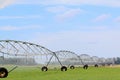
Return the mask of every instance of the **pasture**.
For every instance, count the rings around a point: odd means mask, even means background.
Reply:
[[[90,67],[86,70],[83,70],[85,69],[78,67],[80,68],[76,68],[73,70],[69,69],[65,72],[60,71],[60,69],[55,70],[51,70],[53,69],[46,71],[48,72],[42,72],[40,68],[36,67],[27,67],[23,66],[25,67],[19,67],[12,72],[10,73],[9,74],[7,78],[3,78],[3,80],[120,80],[120,67],[100,67],[96,68],[94,67]],[[7,67],[8,71],[11,67]]]

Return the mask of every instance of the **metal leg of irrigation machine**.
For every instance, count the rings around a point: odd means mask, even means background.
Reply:
[[[61,66],[61,71],[67,71],[67,67],[62,65],[62,64],[59,59],[55,53],[54,51],[53,54],[46,65],[46,66],[44,66],[40,69],[43,71],[47,71],[49,69],[47,67],[52,59],[54,55],[56,57]]]
[[[55,52],[53,52],[53,53],[57,59],[61,66],[61,71],[67,71],[67,67],[62,65],[62,64],[59,59]]]

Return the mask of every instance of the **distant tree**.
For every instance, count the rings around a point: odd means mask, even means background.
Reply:
[[[120,64],[120,57],[117,57],[115,60],[115,64]]]

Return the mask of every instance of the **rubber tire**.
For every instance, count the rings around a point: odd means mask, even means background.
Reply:
[[[48,68],[45,66],[43,66],[41,69],[41,71],[45,71],[43,72],[48,71]]]
[[[6,68],[2,67],[0,69],[0,78],[6,78],[8,75],[8,70]]]
[[[83,69],[88,69],[89,66],[87,64],[83,66]]]
[[[95,63],[94,67],[98,67],[97,63],[96,65]]]
[[[72,65],[71,64],[70,69],[74,69],[76,68]]]
[[[61,71],[67,71],[67,67],[66,66],[62,66],[61,69]]]

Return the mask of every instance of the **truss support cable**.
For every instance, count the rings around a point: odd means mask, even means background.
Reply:
[[[3,48],[5,48],[1,43],[0,44],[2,47]]]
[[[28,51],[22,46],[18,43],[21,48],[23,48],[23,50],[25,50],[28,54]]]
[[[19,50],[12,44],[9,42],[9,44],[15,48],[17,52],[16,52],[17,54]]]
[[[34,45],[33,47],[40,53],[41,53],[38,48],[37,49]]]
[[[26,44],[25,45],[30,49],[32,49],[30,50],[34,53],[36,53],[31,47]]]
[[[83,66],[84,64],[80,56],[78,56],[78,57],[81,62]]]
[[[55,52],[53,52],[53,53],[57,59],[61,66],[63,66]]]
[[[52,55],[47,64],[46,67],[48,66],[54,55]]]

